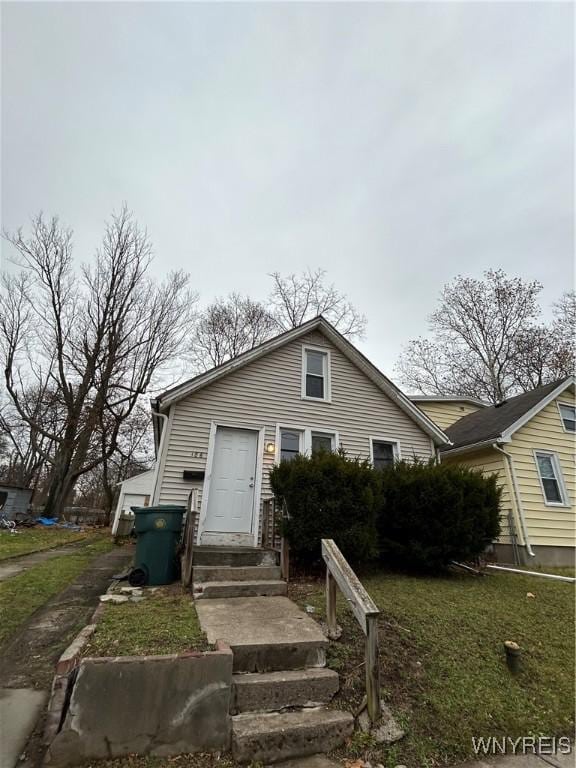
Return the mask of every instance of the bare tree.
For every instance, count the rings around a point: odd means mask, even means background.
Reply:
[[[225,300],[220,298],[206,308],[198,318],[188,353],[189,358],[195,370],[201,372],[219,365],[232,358],[259,345],[273,334],[276,328],[275,320],[263,305],[247,297],[232,292]]]
[[[171,273],[163,283],[156,284],[147,274],[152,258],[151,243],[125,206],[118,215],[113,215],[92,266],[84,265],[79,274],[73,269],[71,231],[61,226],[57,218],[46,221],[41,214],[33,220],[31,234],[26,238],[21,230],[5,236],[17,250],[20,274],[4,277],[4,290],[0,303],[0,342],[5,360],[6,389],[20,418],[29,425],[37,449],[51,468],[44,514],[55,515],[65,505],[78,478],[113,455],[122,424],[129,418],[142,394],[146,392],[155,374],[178,355],[189,332],[191,315],[196,298],[187,288],[188,277],[182,272]],[[55,432],[30,406],[25,394],[32,386],[54,392],[63,414],[62,428]],[[39,445],[38,435],[54,442],[54,452],[47,452]],[[101,440],[92,436],[106,433],[106,451],[101,451]]]
[[[496,403],[510,395],[561,377],[569,371],[566,362],[570,356],[559,334],[536,323],[540,313],[537,299],[542,287],[539,282],[507,277],[500,269],[485,272],[483,281],[460,276],[444,287],[439,308],[430,316],[431,340],[419,339],[410,341],[397,363],[397,371],[403,383],[418,392],[429,394],[465,394],[474,396]]]
[[[109,524],[112,511],[118,490],[118,484],[129,477],[150,468],[153,462],[153,445],[149,410],[140,402],[129,417],[124,421],[114,448],[114,452],[110,455],[108,449],[107,432],[102,430],[99,434],[103,461],[81,477],[75,489],[74,500],[76,504],[84,505],[104,509],[107,515],[105,525]]]
[[[351,339],[363,337],[366,325],[366,318],[357,311],[348,299],[346,295],[337,290],[334,284],[326,284],[326,273],[323,269],[308,270],[298,275],[292,274],[283,277],[279,272],[272,273],[273,287],[269,301],[278,329],[284,331],[291,329],[316,316],[322,315],[330,322],[345,336]]]

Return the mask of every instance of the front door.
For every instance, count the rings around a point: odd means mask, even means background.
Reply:
[[[249,430],[221,427],[217,426],[206,516],[202,537],[203,542],[223,543],[227,541],[241,543],[251,535],[256,481],[256,462],[258,439],[258,432]],[[237,534],[228,537],[218,534]]]

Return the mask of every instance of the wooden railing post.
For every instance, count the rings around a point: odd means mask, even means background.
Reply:
[[[381,717],[380,688],[378,643],[378,616],[371,616],[366,619],[365,663],[367,707],[369,717],[372,722],[376,722]]]
[[[326,570],[326,618],[328,630],[328,636],[334,639],[337,635],[336,597],[336,591],[337,585],[335,580],[328,567]]]
[[[183,551],[181,559],[181,580],[184,587],[188,587],[192,584],[193,566],[194,536],[195,532],[197,512],[197,489],[192,489],[189,495],[188,501],[185,527],[183,537]]]
[[[284,580],[289,581],[290,561],[289,547],[289,543],[286,537],[282,536],[281,540],[280,557],[281,576]]]
[[[377,722],[381,716],[378,646],[378,620],[380,612],[376,604],[367,592],[333,540],[329,539],[321,539],[322,556],[326,564],[326,612],[329,637],[337,637],[338,630],[336,620],[336,586],[338,586],[365,634],[366,699],[368,715],[372,723]]]

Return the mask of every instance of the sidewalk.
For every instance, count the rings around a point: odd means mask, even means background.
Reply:
[[[458,768],[573,768],[575,763],[574,747],[572,746],[571,754],[541,755],[528,754],[526,755],[510,755],[492,759],[487,756],[485,760],[481,760],[468,762],[457,767]]]

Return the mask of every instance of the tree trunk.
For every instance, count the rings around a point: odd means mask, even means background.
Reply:
[[[72,457],[72,450],[62,447],[59,451],[60,455],[56,458],[51,475],[46,500],[44,506],[44,517],[52,518],[57,517],[61,517],[73,489],[73,482],[70,471],[70,465]]]

